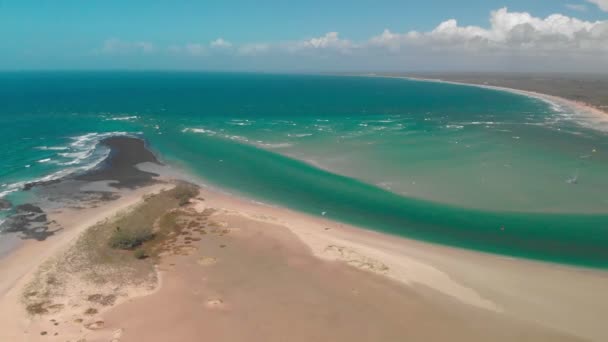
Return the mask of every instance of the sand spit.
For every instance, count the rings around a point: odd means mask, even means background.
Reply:
[[[24,245],[0,261],[3,277],[0,281],[0,341],[199,341],[203,339],[218,341],[448,341],[608,341],[604,318],[608,316],[608,272],[509,258],[414,241],[373,232],[241,198],[208,188],[176,194],[174,190],[184,183],[164,178],[154,186],[120,190],[120,196],[88,207],[46,212],[63,229],[41,241],[26,241]],[[154,235],[126,248],[111,248],[115,235],[148,228]]]

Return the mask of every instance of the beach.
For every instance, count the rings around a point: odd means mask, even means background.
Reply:
[[[482,79],[478,79],[466,81],[450,80],[449,74],[446,79],[440,75],[416,76],[384,74],[362,74],[363,77],[379,77],[431,82],[478,87],[478,88],[494,90],[507,92],[525,96],[542,100],[552,105],[563,106],[576,110],[577,113],[582,115],[587,119],[594,118],[597,120],[605,121],[608,113],[604,106],[601,108],[582,101],[578,101],[559,96],[539,92],[530,90],[524,90],[511,87],[492,85]]]
[[[577,81],[582,82],[569,93],[563,93],[559,85],[550,86],[551,76],[540,85],[533,86],[527,85],[533,77],[521,77],[506,81],[504,80],[505,76],[500,74],[495,75],[491,74],[487,75],[481,73],[475,77],[465,74],[441,74],[417,75],[367,74],[363,76],[396,78],[417,81],[435,82],[449,84],[469,86],[512,93],[538,99],[547,103],[559,111],[563,108],[568,108],[574,111],[577,122],[586,126],[605,131],[608,130],[608,105],[605,98],[598,94],[585,101],[568,98],[563,94],[568,94],[572,97],[584,98],[587,93],[598,92],[596,88],[591,88],[591,82]],[[541,92],[555,92],[555,94]],[[527,91],[521,88],[529,88]]]
[[[46,1],[0,1],[0,34],[5,36],[0,62],[0,342],[608,342],[608,0],[542,1],[402,1],[277,1]]]
[[[198,340],[202,337],[223,341],[337,340],[372,341],[408,338],[431,341],[509,341],[513,340],[546,341],[604,341],[607,337],[602,320],[608,313],[608,300],[603,290],[608,287],[608,275],[604,271],[572,267],[487,254],[420,242],[369,231],[275,206],[270,206],[205,186],[185,206],[175,208],[187,219],[154,263],[154,276],[146,283],[111,286],[112,280],[96,288],[80,277],[77,286],[65,286],[53,296],[58,303],[43,314],[28,313],[24,304],[25,288],[40,275],[40,266],[67,251],[97,222],[110,222],[116,217],[136,214],[141,205],[175,186],[175,169],[162,174],[163,166],[144,164],[142,173],[155,171],[159,183],[121,190],[121,197],[94,207],[47,214],[64,229],[42,241],[28,241],[2,260],[3,279],[0,312],[0,339],[14,341],[135,341]],[[123,146],[144,146],[136,139],[126,139]],[[113,298],[106,303],[96,298]],[[128,263],[138,261],[129,256]]]

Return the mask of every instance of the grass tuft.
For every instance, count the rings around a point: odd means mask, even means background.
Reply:
[[[130,227],[126,228],[116,227],[109,240],[109,246],[115,249],[131,250],[143,244],[144,242],[152,240],[154,238],[154,234],[151,228],[147,227]]]

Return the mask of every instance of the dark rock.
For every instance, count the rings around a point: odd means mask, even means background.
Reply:
[[[19,213],[43,213],[43,210],[39,207],[35,205],[28,203],[20,205],[19,205],[15,208],[18,214]]]
[[[39,207],[30,203],[17,206],[15,213],[11,215],[4,221],[0,227],[0,231],[3,233],[17,233],[21,239],[33,239],[41,241],[51,236],[61,229],[55,222],[49,222],[46,213]]]
[[[157,174],[140,170],[135,165],[147,162],[161,164],[153,153],[148,149],[144,140],[132,137],[121,136],[117,137],[111,137],[103,140],[99,143],[111,149],[107,158],[93,169],[76,177],[75,180],[94,181],[102,181],[106,180],[113,181],[110,185],[116,188],[135,188],[151,184],[157,181],[153,179],[159,175]]]
[[[9,209],[13,206],[12,205],[8,200],[2,199],[0,197],[0,210],[4,210]]]

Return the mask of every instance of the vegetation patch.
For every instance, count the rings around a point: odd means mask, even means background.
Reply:
[[[135,207],[113,218],[97,224],[86,230],[68,250],[44,263],[39,269],[33,281],[24,288],[22,299],[28,312],[33,315],[42,315],[56,312],[69,303],[69,307],[74,307],[75,296],[88,315],[102,307],[113,305],[119,296],[127,296],[131,288],[154,288],[157,284],[155,265],[160,254],[167,249],[166,245],[176,239],[183,227],[178,218],[181,212],[187,212],[189,208],[183,208],[184,202],[198,195],[198,187],[184,182],[177,182],[174,188],[144,198],[142,202]]]
[[[97,294],[92,294],[94,295],[89,295],[87,299],[90,303],[91,302],[99,304],[103,306],[109,306],[113,305],[116,300],[116,295],[112,294],[107,295]]]
[[[117,249],[121,249],[130,250],[140,246],[145,242],[154,239],[154,234],[151,227],[131,227],[124,229],[118,226],[117,226],[110,238],[109,243],[110,247]]]

